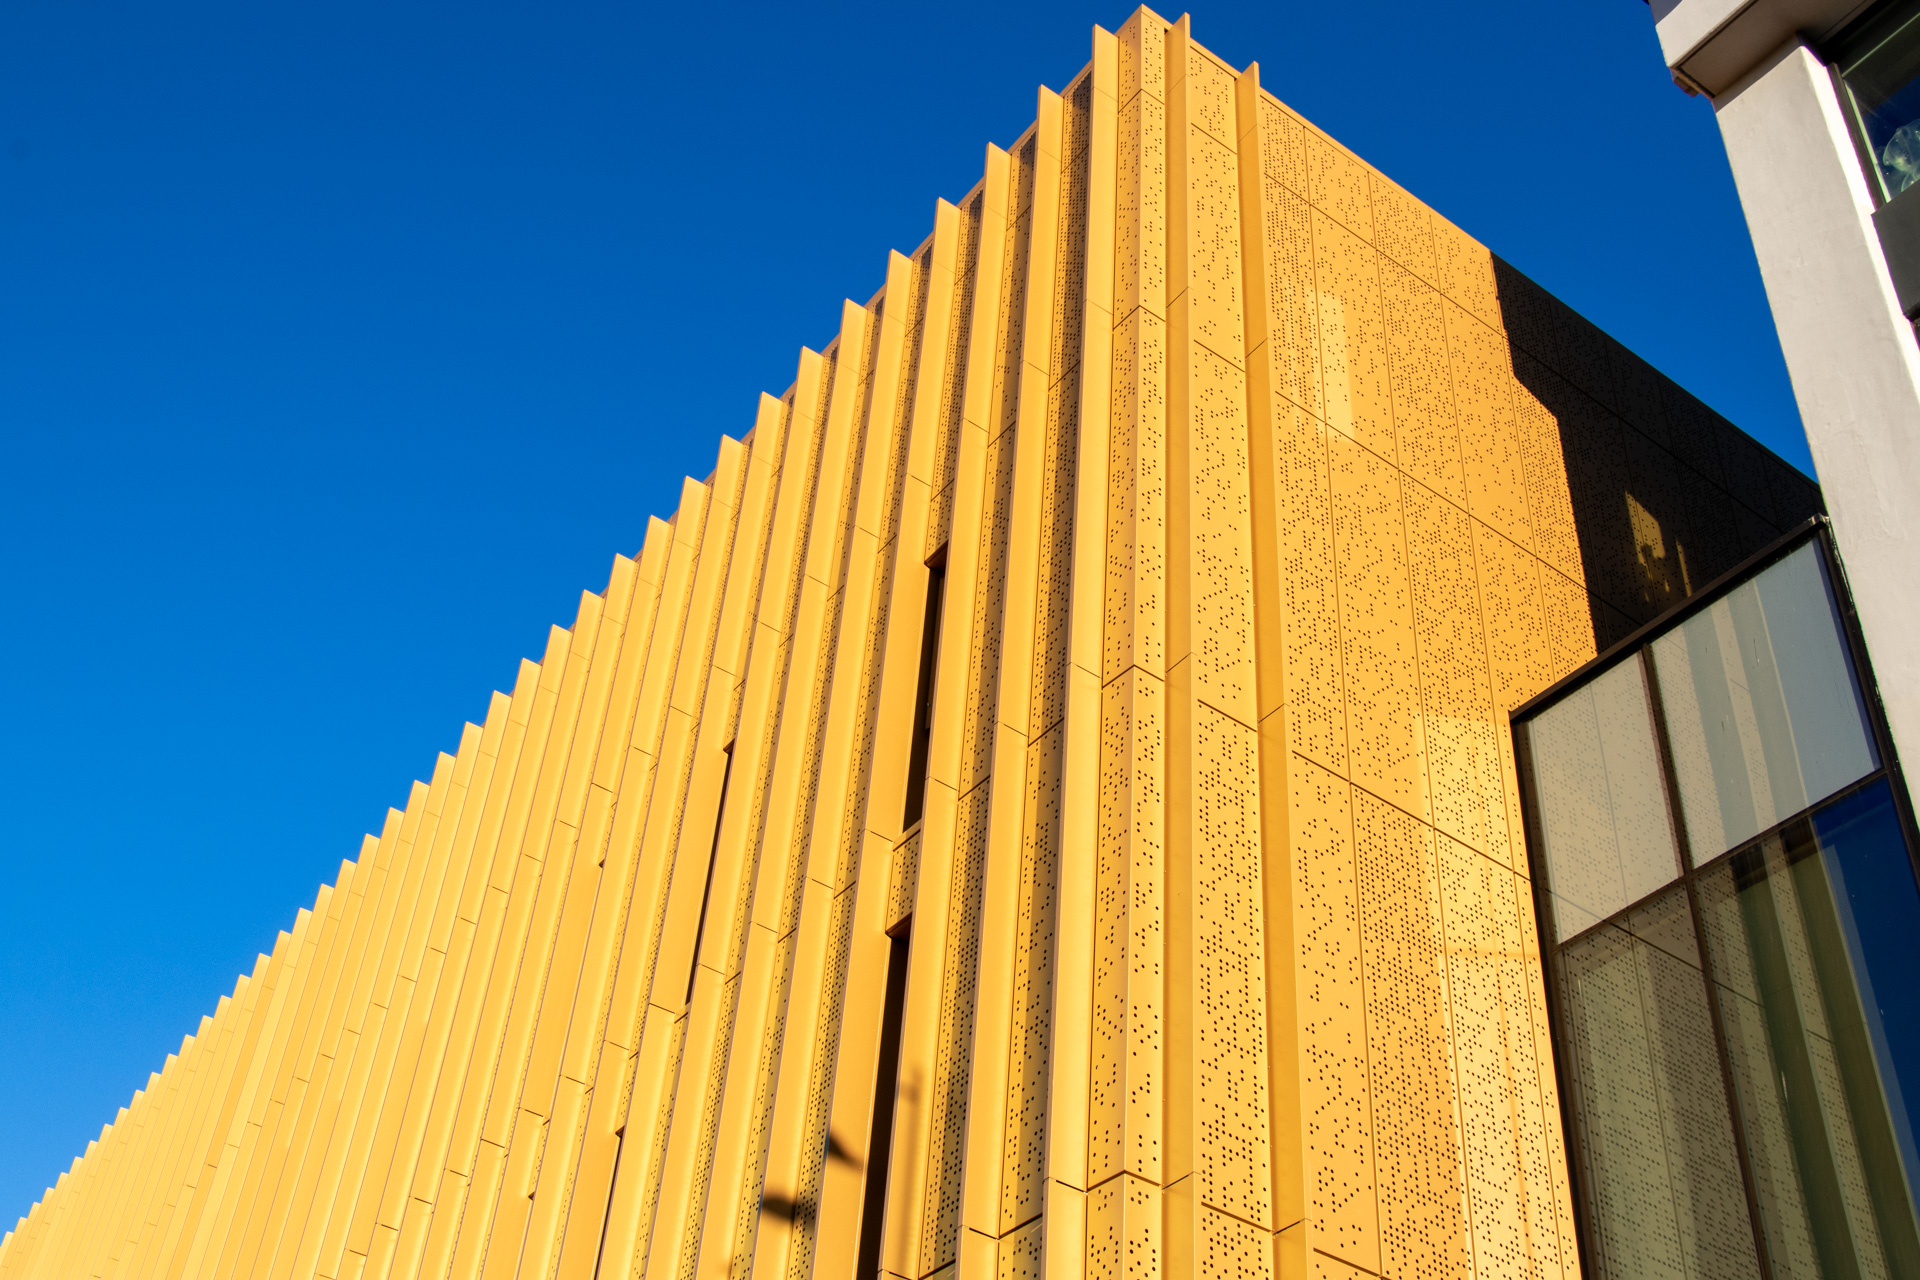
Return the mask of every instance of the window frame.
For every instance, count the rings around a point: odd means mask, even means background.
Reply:
[[[1584,1148],[1567,1085],[1576,1078],[1563,1029],[1569,1025],[1561,987],[1563,950],[1629,912],[1679,888],[1686,896],[1708,997],[1707,1003],[1760,1270],[1770,1280],[1773,1272],[1722,1014],[1714,987],[1713,958],[1707,945],[1697,883],[1737,855],[1836,802],[1884,780],[1888,784],[1914,879],[1920,885],[1920,828],[1895,748],[1829,518],[1817,514],[1701,588],[1686,600],[1636,630],[1514,710],[1509,716],[1540,959],[1578,1254],[1585,1274],[1597,1274]],[[1668,728],[1651,645],[1762,572],[1811,543],[1815,547],[1836,607],[1843,642],[1865,709],[1878,767],[1732,846],[1697,862],[1688,840]],[[1568,694],[1626,660],[1640,663],[1667,799],[1667,815],[1681,863],[1679,876],[1566,939],[1558,939],[1540,814],[1532,800],[1537,786],[1529,737],[1530,719]]]

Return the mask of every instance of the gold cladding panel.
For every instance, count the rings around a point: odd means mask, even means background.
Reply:
[[[1260,838],[1258,746],[1256,731],[1201,704],[1193,714],[1193,869],[1197,1002],[1193,1020],[1197,1074],[1194,1114],[1198,1135],[1201,1201],[1258,1224],[1271,1226],[1272,1180],[1265,1015],[1266,1008],[1262,869]]]
[[[1161,1188],[1155,1183],[1123,1174],[1094,1187],[1087,1193],[1085,1267],[1086,1280],[1156,1280],[1162,1273],[1163,1210]]]
[[[1043,1280],[1043,1221],[1037,1219],[1026,1226],[1000,1240],[997,1248],[996,1280]]]
[[[1165,766],[1163,688],[1158,681],[1131,670],[1103,689],[1099,820],[1094,911],[1093,1042],[1090,1053],[1088,1178],[1097,1183],[1124,1170],[1157,1181],[1161,1171],[1165,906],[1163,770]]]
[[[1493,270],[1492,257],[1488,249],[1436,214],[1432,220],[1437,259],[1443,292],[1483,323],[1503,328],[1498,289]]]
[[[1380,287],[1377,253],[1363,240],[1316,208],[1311,216],[1326,420],[1329,424],[1391,462],[1395,456],[1385,313]]]
[[[1209,56],[1190,44],[1187,50],[1187,88],[1189,117],[1193,125],[1205,131],[1231,150],[1238,140],[1235,125],[1235,77]]]
[[[1284,683],[1288,740],[1294,750],[1343,775],[1347,767],[1347,737],[1337,593],[1332,489],[1330,483],[1328,430],[1320,421],[1276,395],[1273,415],[1276,503],[1286,515],[1278,524]]]
[[[1243,361],[1246,342],[1242,287],[1238,166],[1232,147],[1190,125],[1186,159],[1191,200],[1186,221],[1190,330],[1192,339],[1237,365]]]
[[[1450,373],[1441,295],[1412,273],[1383,258],[1380,265],[1387,320],[1393,408],[1399,463],[1406,474],[1460,506],[1466,503],[1459,430]]]
[[[1455,1121],[1456,1085],[1437,866],[1432,829],[1364,791],[1355,790],[1354,826],[1360,896],[1360,944],[1364,959],[1369,1056],[1374,1068],[1371,1091],[1379,1191],[1382,1274],[1435,1280],[1471,1274],[1472,1258],[1468,1240],[1462,1151]]]
[[[917,826],[912,833],[893,850],[889,869],[887,902],[885,914],[885,926],[891,930],[912,915],[917,890],[921,847],[925,829]]]
[[[1255,691],[1251,527],[1245,374],[1240,369],[1198,345],[1191,351],[1190,528],[1193,696],[1249,725],[1255,721]]]
[[[996,699],[1002,642],[1002,618],[1006,596],[1006,557],[1011,524],[1011,502],[1016,452],[1013,435],[1005,433],[989,442],[986,452],[987,481],[991,486],[981,520],[979,569],[975,586],[973,643],[965,659],[968,664],[968,685],[963,732],[959,790],[966,793],[990,773],[993,753]]]
[[[1027,735],[1034,739],[1059,722],[1065,714],[1069,627],[1071,619],[1076,464],[1078,437],[1079,370],[1076,364],[1048,393],[1048,412],[1045,424],[1046,444],[1041,480],[1040,556],[1034,619],[1035,627]]]
[[[1433,216],[1424,204],[1383,176],[1374,173],[1369,175],[1374,232],[1373,243],[1388,258],[1430,285],[1438,281],[1437,261],[1432,230]]]
[[[1524,874],[1527,867],[1508,714],[1547,686],[1554,671],[1540,591],[1541,567],[1535,559],[1493,531],[1476,523],[1473,527],[1483,616],[1488,640],[1488,659],[1506,819],[1505,852],[1489,848],[1489,854]],[[1493,840],[1499,845],[1503,838],[1497,829]]]
[[[1297,1018],[1300,1041],[1300,1110],[1307,1183],[1307,1210],[1316,1247],[1334,1252],[1373,1272],[1379,1270],[1379,1227],[1375,1188],[1373,1123],[1369,1106],[1368,1038],[1360,940],[1354,925],[1361,912],[1355,867],[1351,789],[1345,781],[1312,762],[1292,755],[1287,763]]]
[[[1505,837],[1505,815],[1476,572],[1471,519],[1462,511],[1410,480],[1403,485],[1420,663],[1419,681],[1426,733],[1427,763],[1435,825],[1478,850],[1489,850]]]
[[[1532,364],[1534,369],[1520,374],[1514,385],[1515,429],[1520,442],[1534,553],[1568,577],[1579,578],[1583,572],[1571,496],[1571,488],[1558,419],[1528,388],[1529,381],[1538,386],[1551,376],[1522,352],[1513,352],[1516,366]]]
[[[1121,322],[1114,341],[1103,678],[1109,680],[1132,665],[1160,675],[1165,668],[1165,634],[1167,497],[1166,368],[1167,334],[1164,320],[1138,310]]]
[[[1458,1063],[1460,1110],[1477,1274],[1483,1277],[1522,1277],[1560,1269],[1551,1180],[1544,1175],[1545,1127],[1519,911],[1526,898],[1516,896],[1515,878],[1503,867],[1442,836],[1438,848],[1455,1055]]]
[[[975,1010],[991,786],[983,784],[959,800],[950,899],[952,906],[931,1100],[925,1198],[922,1209],[922,1253],[917,1274],[924,1276],[955,1260],[960,1211],[973,1022]]]
[[[1415,630],[1399,476],[1389,464],[1336,432],[1329,440],[1342,649],[1352,781],[1424,819],[1428,812],[1425,769],[1425,745],[1417,674]]]
[[[1374,240],[1374,230],[1369,175],[1365,166],[1323,135],[1310,128],[1306,130],[1306,155],[1311,199],[1315,207],[1364,240]]]
[[[1263,174],[1263,233],[1268,275],[1265,292],[1268,311],[1266,353],[1275,391],[1317,418],[1325,419],[1318,321],[1319,301],[1315,280],[1311,206],[1272,173]]]
[[[1016,921],[1007,1109],[1002,1156],[1000,1227],[1002,1232],[1040,1212],[1045,1200],[1045,1146],[1052,1021],[1057,870],[1061,814],[1061,775],[1064,726],[1057,726],[1027,750],[1024,829]]]
[[[937,407],[938,422],[923,559],[933,556],[950,538],[964,411],[967,357],[971,338],[984,198],[978,195],[967,201],[957,220],[953,300],[942,369],[943,382]]]
[[[1204,1205],[1198,1211],[1198,1238],[1196,1242],[1195,1270],[1197,1275],[1222,1280],[1275,1280],[1274,1237],[1269,1230],[1235,1219]]]
[[[1511,355],[1504,335],[1473,319],[1451,302],[1445,308],[1448,354],[1455,388],[1467,506],[1471,513],[1530,551],[1533,545],[1524,460],[1514,415]]]
[[[867,814],[871,768],[891,768],[878,702],[886,619],[858,602],[888,595],[894,554],[929,556],[951,537],[956,494],[984,494],[950,589],[971,615],[934,738],[960,757],[953,860],[933,860],[952,900],[944,951],[908,1003],[934,1070],[902,1113],[928,1112],[889,1239],[921,1241],[904,1280],[949,1275],[1149,1280],[1172,1258],[1207,1275],[1546,1276],[1574,1271],[1573,1224],[1505,714],[1810,501],[1808,491],[1668,382],[1221,62],[1142,9],[1014,150],[955,212],[952,296],[928,289],[929,245],[801,372],[788,398],[762,401],[752,490],[726,459],[712,497],[754,539],[737,558],[699,483],[639,568],[646,585],[619,670],[624,586],[592,599],[518,697],[497,780],[420,787],[355,877],[352,913],[277,947],[0,1248],[0,1274],[219,1273],[577,1274],[605,1223],[607,1275],[658,1265],[688,1280],[775,1270],[808,1271],[814,1231],[847,1223],[829,1136],[841,1046],[842,988],[859,929],[904,922],[917,887],[917,834],[864,879],[888,900],[856,912],[856,859],[893,816]],[[997,1222],[958,1239],[995,736],[1025,776],[1007,780],[1008,887],[1007,1094],[975,1159],[999,1165]],[[1267,803],[1286,805],[1289,848],[1261,867],[1253,628],[1279,663]],[[1066,758],[1096,764],[1091,884],[1059,882]],[[690,1018],[673,967],[693,963],[687,892],[713,857],[723,972],[698,979]],[[723,856],[698,836],[719,806],[705,731],[751,745]],[[1002,643],[1033,666],[1024,723],[997,725]],[[1169,717],[1163,684],[1169,623],[1191,631],[1191,701]],[[1192,1097],[1166,1096],[1165,1022],[1192,1017]],[[1100,646],[1100,707],[1067,718],[1068,655]],[[1088,1150],[1047,1152],[1047,1107],[1078,1105],[1084,1063]],[[1075,530],[1081,426],[1111,479],[1084,510],[1107,530]],[[1089,918],[1091,956],[1054,955],[1064,894]],[[903,437],[925,373],[924,475],[906,485]],[[1253,548],[1274,552],[1275,616],[1252,617]],[[928,504],[924,545],[892,548],[906,492]],[[1168,803],[1192,852],[1190,881],[1168,885]],[[1086,298],[1087,262],[1112,236],[1112,296]],[[1111,384],[1105,422],[1080,423],[1082,375]],[[1033,492],[1013,511],[1016,435],[1024,428]],[[1071,576],[1077,532],[1105,557],[1093,582]],[[1254,486],[1271,486],[1276,529],[1251,528]],[[491,786],[482,838],[452,837]],[[1307,1218],[1272,1234],[1275,1188]],[[794,911],[810,875],[823,901],[803,931]],[[1166,1152],[1195,1158],[1165,1205]],[[1181,351],[1170,352],[1168,294],[1183,295]],[[751,644],[720,634],[753,598]],[[1265,279],[1247,274],[1242,235],[1259,235]],[[1190,544],[1167,547],[1168,511],[1186,511]],[[771,1148],[785,1205],[762,1200]],[[1169,384],[1181,387],[1187,422],[1167,421]],[[624,936],[589,928],[604,900]],[[1176,140],[1185,188],[1166,190]]]
[[[1135,96],[1123,99],[1118,120],[1119,158],[1117,177],[1113,316],[1119,320],[1141,306],[1157,314],[1164,313],[1167,269],[1165,235],[1168,146],[1164,103],[1155,97]]]

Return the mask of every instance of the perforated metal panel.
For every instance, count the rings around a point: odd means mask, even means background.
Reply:
[[[1194,1020],[1197,1073],[1194,1115],[1198,1132],[1200,1191],[1203,1202],[1254,1223],[1271,1228],[1271,1141],[1266,1054],[1264,925],[1260,833],[1258,746],[1255,731],[1202,704],[1193,717],[1193,882],[1198,994]]]
[[[1413,273],[1384,260],[1380,263],[1392,375],[1392,394],[1399,463],[1407,475],[1456,504],[1465,506],[1465,490],[1460,453],[1459,427],[1454,405],[1441,296]]]
[[[1262,177],[1264,251],[1267,265],[1265,355],[1270,365],[1273,390],[1301,409],[1323,421],[1327,413],[1323,397],[1319,319],[1320,301],[1315,279],[1311,209],[1305,200],[1269,170]],[[1269,154],[1277,148],[1269,131],[1267,138]]]
[[[974,588],[974,638],[968,654],[968,680],[961,748],[959,790],[969,792],[990,773],[1001,652],[1004,641],[1002,623],[1006,590],[1005,568],[1010,527],[1015,445],[1013,434],[1004,433],[987,444],[986,471],[989,487],[981,521],[979,571]]]
[[[1043,1280],[1043,1223],[1036,1221],[999,1240],[996,1273],[997,1280]]]
[[[1022,380],[1020,373],[1025,356],[1025,333],[1031,245],[1035,145],[1032,138],[1009,157],[1009,204],[1004,243],[995,366],[987,429],[991,439],[1013,428],[1018,420]]]
[[[1046,449],[1041,480],[1040,552],[1027,732],[1031,739],[1059,723],[1065,712],[1071,596],[1075,502],[1074,482],[1078,440],[1079,379],[1077,362],[1049,392]]]
[[[1002,1232],[1039,1214],[1045,1202],[1045,1145],[1052,1030],[1056,898],[1061,808],[1061,756],[1065,731],[1057,726],[1027,750],[1024,841],[1021,849],[1019,896],[1014,931],[1015,954],[1012,975],[1012,1031],[1009,1056],[1007,1109],[1002,1158],[1000,1225]]]
[[[1499,296],[1490,252],[1437,214],[1432,221],[1437,260],[1441,276],[1441,287],[1448,297],[1484,323],[1495,326],[1502,326]]]
[[[1276,502],[1286,514],[1278,529],[1281,598],[1286,727],[1292,749],[1343,775],[1347,766],[1347,725],[1337,593],[1333,512],[1327,428],[1303,410],[1276,396],[1273,416]]]
[[[1163,320],[1137,310],[1120,324],[1114,337],[1113,408],[1110,423],[1110,494],[1108,510],[1103,678],[1110,680],[1133,664],[1155,673],[1164,672],[1165,642],[1167,447],[1165,390],[1166,334]]]
[[[1489,854],[1525,875],[1527,868],[1508,713],[1545,688],[1553,668],[1539,583],[1542,568],[1537,561],[1490,529],[1475,524],[1474,531],[1493,700],[1496,749],[1500,763],[1506,823],[1504,836],[1496,829]]]
[[[727,1054],[715,1053],[711,1058],[709,1074],[703,1090],[693,1176],[689,1184],[688,1226],[683,1235],[677,1275],[692,1278],[699,1256],[702,1234],[699,1228],[704,1218],[715,1156],[721,1105],[726,1083]],[[724,1047],[731,1042],[741,985],[739,974],[726,980],[721,1002],[722,1015],[716,1034],[716,1043]]]
[[[1354,791],[1354,834],[1360,894],[1360,944],[1364,962],[1369,1056],[1373,1069],[1371,1094],[1380,1208],[1380,1245],[1383,1274],[1437,1279],[1469,1274],[1473,1263],[1468,1233],[1465,1157],[1455,1119],[1456,1077],[1434,832],[1423,824],[1361,790]]]
[[[1058,384],[1070,369],[1079,363],[1084,343],[1085,304],[1089,209],[1090,119],[1092,80],[1088,75],[1063,100],[1063,157],[1060,191],[1060,211],[1055,249],[1055,275],[1052,284],[1052,319],[1048,368],[1049,385]]]
[[[1368,173],[1373,221],[1373,242],[1384,256],[1430,285],[1436,285],[1439,280],[1432,228],[1432,214],[1423,204],[1390,180],[1377,173]]]
[[[1438,847],[1455,1054],[1460,1076],[1460,1111],[1477,1274],[1492,1277],[1526,1277],[1559,1273],[1559,1252],[1551,1180],[1545,1176],[1545,1127],[1560,1120],[1541,1110],[1539,1055],[1549,1047],[1535,1045],[1519,914],[1532,903],[1515,895],[1514,878],[1505,868],[1442,835]]]
[[[652,1125],[653,1131],[649,1148],[653,1155],[646,1166],[644,1189],[641,1198],[640,1222],[650,1224],[655,1220],[667,1150],[667,1136],[673,1119],[671,1105],[664,1105],[659,1108]],[[685,1047],[686,1019],[682,1018],[675,1023],[664,1076],[669,1082],[677,1078],[681,1056]],[[636,1278],[644,1273],[646,1252],[644,1248],[637,1251],[633,1260],[631,1272]],[[532,1194],[530,1190],[516,1194]]]
[[[1307,1209],[1314,1247],[1348,1258],[1370,1271],[1379,1271],[1379,1214],[1376,1202],[1373,1125],[1368,1098],[1372,1081],[1360,941],[1354,925],[1361,913],[1353,843],[1353,804],[1349,784],[1312,762],[1295,755],[1289,759],[1288,796],[1292,862],[1296,987],[1300,1038],[1301,1116],[1305,1163]]]
[[[1274,1240],[1270,1231],[1236,1219],[1203,1205],[1199,1212],[1199,1229],[1196,1244],[1196,1273],[1210,1278],[1218,1277],[1224,1280],[1275,1280]]]
[[[967,354],[971,337],[984,195],[974,195],[961,210],[955,254],[956,274],[944,366],[944,382],[939,409],[940,416],[930,489],[931,499],[922,559],[931,556],[949,539],[960,433],[963,425]]]
[[[1192,352],[1189,519],[1191,534],[1192,679],[1195,697],[1250,725],[1255,720],[1252,567],[1245,378],[1241,370],[1203,347]]]
[[[833,1065],[838,1053],[856,894],[849,891],[836,895],[832,907],[823,978],[822,1005],[812,1052],[812,1068],[809,1074],[801,1154],[801,1171],[793,1208],[794,1233],[787,1263],[789,1280],[805,1280],[810,1275],[816,1247],[821,1186],[828,1155],[828,1131],[834,1079]]]
[[[1391,462],[1395,454],[1384,306],[1380,290],[1378,256],[1368,243],[1315,207],[1312,214],[1313,237],[1326,422]]]
[[[1160,1188],[1153,1183],[1124,1174],[1092,1188],[1087,1195],[1086,1280],[1146,1280],[1161,1275],[1163,1222]]]
[[[1479,519],[1530,551],[1533,545],[1524,462],[1514,415],[1511,356],[1504,337],[1451,302],[1445,306],[1448,352],[1459,424],[1467,508]]]
[[[1428,812],[1425,769],[1425,740],[1416,667],[1416,643],[1399,476],[1388,463],[1336,433],[1329,440],[1343,661],[1352,781],[1423,819]]]
[[[1196,1275],[1557,1276],[1575,1271],[1574,1235],[1506,713],[1818,502],[1807,482],[1519,274],[1166,22],[1142,9],[1096,55],[957,211],[950,297],[927,245],[756,420],[750,469],[726,460],[645,561],[624,643],[621,574],[510,702],[515,735],[459,907],[480,978],[458,1017],[465,1063],[435,1095],[418,1157],[394,1143],[372,1080],[419,1019],[365,1004],[365,986],[438,1010],[415,947],[376,941],[444,932],[446,915],[417,878],[464,803],[436,782],[371,850],[342,946],[371,976],[347,982],[319,1037],[343,1065],[290,1092],[279,1084],[304,963],[266,962],[183,1062],[239,1145],[198,1191],[178,1192],[228,1132],[184,1138],[161,1211],[115,1256],[79,1228],[135,1204],[129,1163],[183,1087],[162,1076],[0,1249],[0,1274],[221,1274],[261,1266],[530,1275],[663,1269],[653,1280],[809,1280],[856,1211],[827,1135],[841,1062],[874,1039],[875,1000],[845,997],[854,955],[913,911],[922,852],[945,884],[907,989],[885,1264],[914,1280],[985,1274],[1089,1280]],[[947,602],[967,616],[933,725],[939,801],[885,870],[859,865],[892,831],[866,811],[882,723],[888,613],[895,559],[936,553],[962,528]],[[1654,1027],[1640,1042],[1582,1041],[1583,1070],[1629,1070],[1623,1126],[1593,1128],[1622,1160],[1602,1195],[1627,1196],[1647,1142],[1731,1158],[1713,1119],[1674,1110],[1647,1081],[1709,1079],[1717,1062]],[[1697,1197],[1602,1247],[1628,1269],[1685,1256],[1702,1276],[1737,1265],[1741,1206]],[[1648,920],[1649,939],[1606,938],[1581,996],[1626,1011],[1686,996],[1671,920]],[[707,853],[716,868],[708,921],[724,986],[690,1019],[676,978]],[[969,1130],[980,957],[992,937],[993,1007],[992,1120]],[[995,750],[1023,775],[1000,780],[1005,895],[982,921]],[[722,840],[702,848],[714,743],[739,749]],[[1031,662],[1024,713],[997,706],[1005,655]],[[313,1133],[317,1164],[285,1159],[284,1197],[252,1187]],[[921,390],[933,415],[907,475],[906,428]],[[982,1215],[960,1234],[963,1165],[971,1155]],[[610,1110],[627,1126],[621,1177],[612,1178]],[[923,350],[933,298],[944,308],[944,350]],[[807,877],[831,884],[818,911],[799,912]],[[1000,293],[976,315],[983,255]],[[1166,705],[1170,627],[1182,702]],[[762,1202],[770,1151],[778,1154],[778,1199]],[[630,1070],[649,1082],[626,1117]],[[1105,466],[1105,494],[1074,491]]]
[[[918,1274],[926,1275],[956,1260],[973,1023],[977,986],[990,786],[984,783],[959,800],[950,897],[952,905],[931,1099],[925,1199],[922,1210],[922,1250]]]
[[[1187,163],[1191,202],[1187,219],[1188,300],[1192,339],[1235,365],[1241,362],[1246,345],[1242,286],[1237,163],[1232,145],[1206,133],[1199,125],[1190,125],[1187,143]],[[1231,127],[1231,81],[1225,82],[1227,126]]]
[[[891,931],[913,913],[918,878],[921,846],[924,835],[923,828],[917,828],[894,849],[889,871],[885,925]]]
[[[1089,1090],[1089,1178],[1098,1182],[1124,1170],[1157,1181],[1161,1173],[1163,1106],[1165,893],[1164,846],[1164,689],[1159,682],[1135,670],[1123,674],[1103,691],[1100,769],[1100,820],[1095,903],[1093,1039]]]
[[[1506,824],[1477,578],[1471,520],[1463,512],[1414,482],[1403,487],[1411,563],[1422,706],[1425,718],[1427,762],[1434,821],[1439,828],[1483,852],[1505,843]]]

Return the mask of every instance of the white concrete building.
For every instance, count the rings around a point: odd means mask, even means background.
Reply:
[[[1714,104],[1807,436],[1852,588],[1896,746],[1905,761],[1920,760],[1920,346],[1913,323],[1920,314],[1920,0],[1649,0],[1663,53],[1678,85]]]

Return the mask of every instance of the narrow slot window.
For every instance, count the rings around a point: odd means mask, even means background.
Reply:
[[[923,815],[928,756],[945,578],[945,547],[930,562],[917,691],[902,828],[911,828]]]
[[[868,1148],[855,1280],[872,1280],[879,1275],[882,1232],[888,1177],[891,1140],[910,945],[910,923],[902,925],[890,942],[882,1030],[877,1064],[870,1136]]]
[[[690,1005],[698,966],[698,961],[709,908],[719,838],[721,832],[733,761],[733,744],[729,743],[725,749],[727,757],[715,819],[700,913],[689,964],[686,1002]]]

